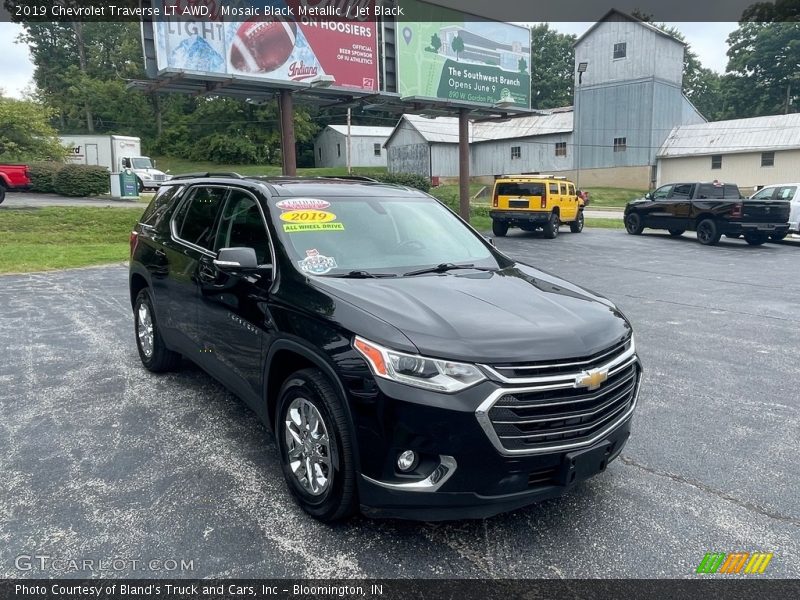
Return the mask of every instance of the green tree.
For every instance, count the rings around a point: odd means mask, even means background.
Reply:
[[[459,54],[464,51],[465,46],[463,40],[460,36],[456,35],[453,39],[451,45],[452,49],[456,54],[456,60],[459,61]]]
[[[437,33],[434,33],[431,37],[431,48],[437,53],[438,53],[442,45],[441,39],[440,38]]]
[[[795,112],[800,98],[800,21],[780,22],[752,22],[742,21],[737,29],[728,36],[727,89],[731,96],[725,109],[730,117],[746,117]]]
[[[520,58],[518,64],[518,68],[520,72],[521,73],[525,73],[527,70],[527,63],[524,58]]]
[[[531,98],[532,108],[543,109],[562,107],[572,104],[574,80],[574,50],[573,46],[577,36],[562,34],[551,28],[545,23],[531,27]]]
[[[56,160],[61,159],[66,155],[66,151],[57,140],[55,131],[49,123],[52,112],[37,102],[0,97],[0,161],[17,162],[23,162],[39,160]]]

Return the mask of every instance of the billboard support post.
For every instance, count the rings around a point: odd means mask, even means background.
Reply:
[[[280,117],[281,146],[282,152],[282,175],[296,176],[296,163],[295,136],[293,122],[293,103],[292,92],[287,89],[281,89],[279,95]]]
[[[470,218],[469,175],[469,132],[468,109],[460,107],[459,112],[459,200],[459,208],[460,216],[469,223]]]

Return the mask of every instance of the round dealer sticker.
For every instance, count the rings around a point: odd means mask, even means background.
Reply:
[[[322,275],[337,267],[337,261],[333,258],[322,255],[315,249],[310,249],[306,251],[306,258],[298,262],[300,269],[305,272],[317,275]]]
[[[323,210],[330,207],[330,202],[321,199],[307,198],[292,198],[279,201],[275,205],[280,209],[286,211],[311,210]]]

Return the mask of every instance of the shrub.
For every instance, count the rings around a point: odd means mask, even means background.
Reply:
[[[54,175],[53,184],[54,192],[67,196],[90,196],[109,192],[109,172],[104,167],[74,164],[66,164]]]
[[[200,142],[205,144],[205,159],[220,164],[260,164],[264,158],[262,150],[248,138],[244,137],[216,133],[205,138]]]
[[[406,186],[415,188],[427,193],[431,189],[430,181],[425,177],[417,174],[405,173],[382,173],[371,176],[375,179],[384,183],[404,185]]]
[[[31,182],[31,191],[42,193],[51,193],[55,192],[54,183],[54,176],[64,167],[63,163],[51,162],[34,162],[29,165],[28,169]]]

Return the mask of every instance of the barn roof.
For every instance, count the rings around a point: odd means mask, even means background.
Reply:
[[[350,125],[351,136],[374,137],[381,137],[386,138],[391,134],[394,128],[393,127],[371,126],[366,126]],[[341,134],[347,135],[347,124],[343,125],[328,125],[328,127]]]
[[[612,8],[599,19],[580,36],[577,38],[573,45],[576,46],[583,42],[595,29],[605,22],[626,20],[640,25],[663,37],[667,38],[680,44],[685,46],[687,44],[658,27],[650,23],[616,9]]]
[[[800,113],[711,122],[692,125],[684,125],[673,128],[669,135],[659,150],[657,156],[661,158],[736,153],[759,151],[769,151],[800,148]]]
[[[573,128],[573,117],[572,106],[550,110],[545,114],[510,118],[500,121],[487,121],[469,122],[469,135],[470,143],[537,136],[542,135],[571,132]],[[395,131],[405,122],[415,129],[424,140],[430,143],[458,143],[458,119],[454,117],[442,117],[430,118],[412,114],[404,114],[396,127]]]

